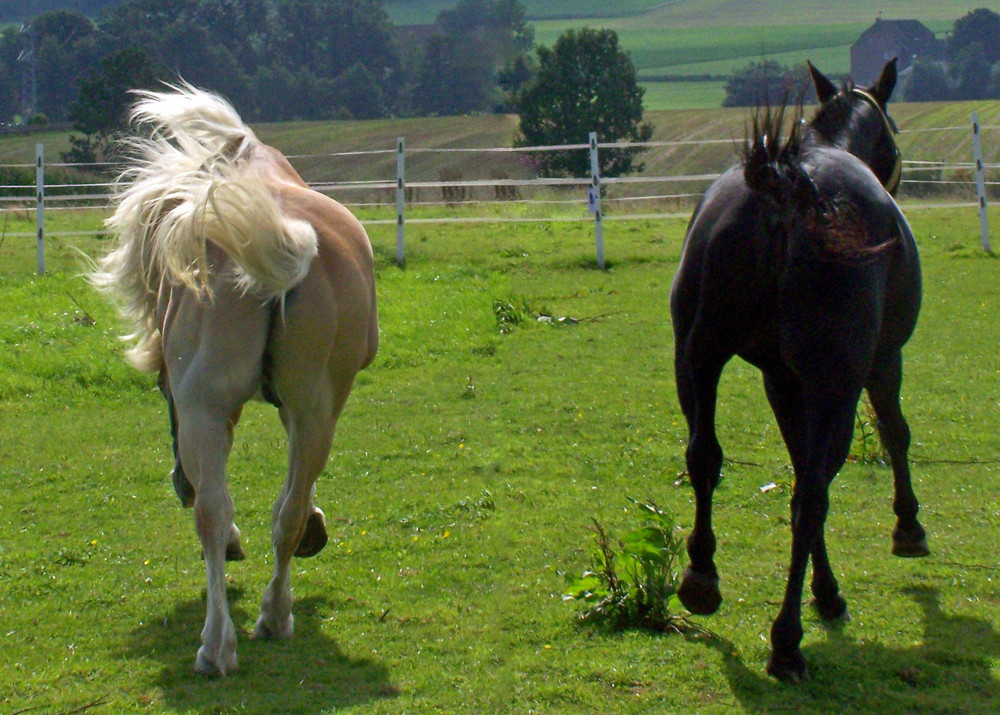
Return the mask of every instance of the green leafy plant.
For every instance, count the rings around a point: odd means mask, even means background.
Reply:
[[[856,426],[854,438],[855,448],[848,458],[861,464],[887,464],[888,456],[877,430],[878,420],[876,413],[866,394],[863,394],[856,413]]]
[[[501,334],[506,334],[512,332],[516,326],[522,323],[529,312],[529,308],[523,300],[519,299],[512,299],[508,300],[500,299],[495,299],[493,303],[493,312],[497,327]]]
[[[677,594],[679,583],[678,566],[683,547],[682,541],[674,535],[674,521],[671,515],[652,502],[640,502],[629,498],[643,516],[645,523],[629,532],[614,546],[613,539],[598,521],[592,520],[595,544],[591,568],[584,571],[580,577],[570,581],[564,599],[582,603],[586,607],[578,614],[581,622],[606,625],[614,629],[642,628],[660,631],[688,632],[702,630],[687,620]]]

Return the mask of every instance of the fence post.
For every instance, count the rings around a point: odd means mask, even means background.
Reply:
[[[595,215],[595,228],[597,264],[602,271],[605,267],[603,237],[602,218],[597,138],[596,132],[589,132],[591,184],[588,195],[589,210]]]
[[[973,149],[975,165],[975,171],[982,246],[985,251],[990,251],[986,197],[983,164],[978,113],[974,111],[971,116],[973,128]]]
[[[37,237],[36,249],[37,253],[37,273],[41,275],[45,274],[44,220],[44,206],[45,202],[44,187],[44,147],[42,143],[36,143],[36,215]]]
[[[396,262],[402,266],[404,260],[404,222],[405,200],[405,142],[403,137],[398,137],[397,142],[397,176],[396,199],[397,221]]]

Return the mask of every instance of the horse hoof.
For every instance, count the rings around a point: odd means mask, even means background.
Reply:
[[[325,518],[323,512],[317,508],[308,517],[305,530],[294,555],[301,558],[311,557],[319,553],[327,543],[328,537],[325,525]]]
[[[290,614],[287,619],[279,625],[270,624],[262,615],[258,620],[255,626],[253,637],[256,639],[267,640],[286,640],[292,638],[294,634],[294,617]]]
[[[195,667],[195,671],[199,674],[208,677],[223,677],[232,673],[238,670],[236,654],[234,651],[230,659],[224,657],[216,660],[210,657],[206,648],[203,646],[198,649]]]
[[[894,536],[892,554],[898,557],[909,558],[915,558],[927,556],[931,553],[925,537],[913,540]]]
[[[772,651],[767,664],[767,671],[769,675],[781,681],[789,683],[796,683],[809,680],[810,676],[803,656],[797,647],[791,654],[780,655],[776,652]]]
[[[719,588],[719,579],[716,575],[697,572],[688,567],[685,571],[677,595],[684,606],[692,613],[698,615],[709,615],[715,613],[721,603],[722,598]]]
[[[226,561],[243,561],[246,557],[245,552],[244,552],[240,543],[233,543],[227,544],[226,553]]]
[[[822,620],[826,621],[835,621],[839,620],[846,621],[850,620],[846,601],[842,596],[838,595],[832,599],[823,601],[817,598],[812,602]]]

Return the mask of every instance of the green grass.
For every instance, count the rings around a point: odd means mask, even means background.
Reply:
[[[725,96],[725,82],[719,81],[706,82],[664,81],[656,82],[640,82],[640,86],[644,88],[645,92],[643,99],[644,106],[655,107],[660,111],[667,110],[692,108],[701,109],[719,108]]]
[[[193,663],[204,612],[204,574],[189,512],[181,509],[169,486],[170,451],[165,410],[151,378],[134,372],[121,359],[120,327],[108,306],[78,276],[80,265],[69,241],[52,241],[49,276],[35,277],[32,239],[0,242],[0,600],[5,640],[0,656],[0,710],[48,713],[344,712],[826,712],[841,710],[988,712],[1000,705],[1000,602],[995,585],[1000,537],[996,528],[998,362],[993,325],[999,293],[996,259],[977,251],[978,224],[973,209],[910,212],[924,261],[925,301],[917,332],[907,349],[904,404],[914,435],[914,475],[933,554],[921,561],[890,558],[891,475],[884,465],[848,463],[832,487],[827,543],[854,620],[829,629],[807,610],[804,646],[815,680],[790,688],[764,676],[767,632],[781,596],[788,556],[789,464],[754,370],[734,361],[720,389],[719,429],[728,458],[715,509],[724,602],[718,615],[695,619],[717,636],[699,640],[634,631],[614,636],[577,627],[574,606],[561,601],[566,579],[588,565],[591,516],[619,534],[638,520],[625,496],[653,500],[674,512],[685,534],[691,528],[692,494],[675,480],[682,471],[684,430],[674,395],[667,302],[685,221],[610,222],[605,226],[609,271],[594,269],[592,228],[585,224],[410,226],[405,269],[393,265],[394,228],[374,225],[382,335],[380,355],[356,384],[316,496],[330,523],[331,542],[323,553],[293,569],[297,637],[288,643],[260,643],[248,639],[269,569],[269,511],[284,469],[283,436],[273,408],[251,404],[237,433],[229,480],[249,559],[229,567],[230,598],[240,641],[240,673],[219,682],[194,676]],[[527,306],[529,319],[502,335],[492,312],[497,298]],[[577,325],[545,326],[529,316],[538,313],[577,318]],[[94,254],[100,241],[79,238],[78,247]]]

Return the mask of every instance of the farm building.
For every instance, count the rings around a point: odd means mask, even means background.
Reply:
[[[933,32],[917,20],[885,20],[878,18],[872,26],[865,30],[851,47],[851,76],[855,82],[865,85],[869,84],[877,78],[887,60],[897,57],[897,70],[902,71],[909,67],[916,59],[941,59],[944,51],[944,41],[936,38]]]

